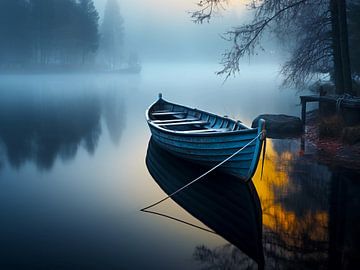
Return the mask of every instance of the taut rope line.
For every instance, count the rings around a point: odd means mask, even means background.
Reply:
[[[261,131],[256,137],[249,142],[234,153],[224,160],[215,166],[187,184],[183,186],[169,195],[158,201],[152,204],[141,209],[139,210],[145,212],[146,210],[155,206],[170,198],[178,193],[191,185],[199,180],[225,163],[242,151],[257,139],[265,132],[263,131]]]
[[[167,218],[171,220],[173,220],[198,229],[215,234],[217,234],[216,232],[210,229],[208,229],[204,227],[199,226],[189,222],[182,220],[178,218],[174,217],[168,215],[153,211],[149,210],[140,210],[146,213],[148,213],[156,215]]]

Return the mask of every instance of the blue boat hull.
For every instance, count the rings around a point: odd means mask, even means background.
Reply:
[[[160,99],[147,110],[146,116],[152,134],[153,140],[164,149],[181,158],[209,167],[214,167],[243,147],[246,146],[241,152],[219,167],[220,170],[248,181],[255,173],[263,143],[264,136],[258,136],[263,134],[264,121],[260,119],[259,128],[254,129],[248,128],[238,121],[235,121],[225,117],[218,116],[202,111],[175,104]],[[187,127],[181,127],[181,130],[172,129],[157,124],[165,122],[170,126],[182,126],[176,124],[184,118],[174,118],[174,120],[159,120],[151,114],[169,115],[176,110],[176,112],[185,111],[188,118],[198,115],[196,119],[197,123],[201,121],[205,123],[201,130],[192,130]],[[190,125],[192,122],[188,124],[184,121],[184,126],[191,126],[192,129],[199,128],[199,125]],[[155,113],[158,111],[165,111],[164,108],[173,108],[163,113]],[[209,124],[201,120],[208,120]]]

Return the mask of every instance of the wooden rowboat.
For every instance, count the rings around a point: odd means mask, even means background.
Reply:
[[[265,136],[265,121],[260,118],[258,128],[249,128],[239,121],[234,120],[203,111],[168,102],[163,99],[161,94],[159,94],[159,99],[148,108],[146,112],[146,118],[152,134],[153,139],[163,148],[168,151],[177,156],[208,167],[213,167],[220,163],[240,149],[245,146],[243,150],[218,168],[225,172],[236,176],[246,181],[250,179],[254,174],[256,170]]]

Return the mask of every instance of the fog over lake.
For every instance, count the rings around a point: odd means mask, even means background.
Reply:
[[[265,269],[357,269],[360,239],[359,170],[350,164],[332,162],[328,153],[315,145],[311,127],[304,127],[310,135],[274,137],[266,139],[266,151],[260,159],[256,173],[249,182],[217,170],[175,196],[152,209],[156,213],[146,213],[139,210],[165,197],[210,169],[174,156],[153,140],[144,113],[160,94],[166,100],[234,119],[249,127],[259,114],[284,114],[299,117],[301,113],[300,95],[315,94],[309,87],[284,86],[281,66],[290,54],[285,46],[280,46],[279,40],[265,33],[261,49],[253,56],[240,59],[240,72],[227,77],[215,73],[222,69],[222,55],[234,45],[220,36],[252,18],[245,1],[232,0],[207,23],[197,24],[192,21],[190,12],[199,8],[194,0],[110,0],[107,7],[107,0],[15,0],[0,0],[0,37],[5,36],[0,45],[0,269],[12,270],[19,269],[99,269],[258,269],[258,262],[265,257]],[[307,110],[318,109],[318,104],[311,104]],[[326,78],[330,72],[315,71]]]

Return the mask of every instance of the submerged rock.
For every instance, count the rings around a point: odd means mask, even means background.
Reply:
[[[301,119],[298,117],[281,114],[277,115],[271,114],[262,114],[255,118],[252,123],[252,127],[254,128],[258,126],[258,122],[260,118],[265,119],[265,125],[268,137],[272,138],[283,137],[290,137],[294,136],[299,135],[303,132],[303,125]]]

